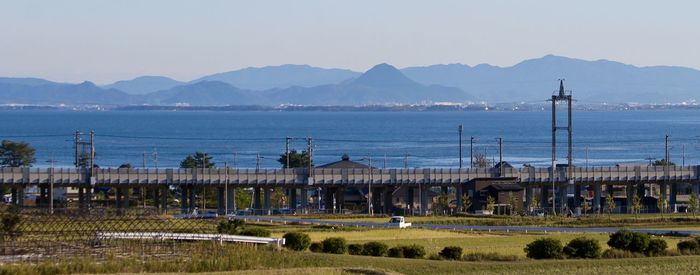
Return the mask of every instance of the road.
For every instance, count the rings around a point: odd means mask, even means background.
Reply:
[[[431,224],[413,224],[413,228],[438,229],[463,230],[470,231],[526,232],[539,232],[543,233],[554,232],[579,233],[613,233],[623,228],[604,227],[590,228],[549,227],[523,226],[496,226],[474,225],[453,225]],[[262,216],[235,216],[239,219],[251,220],[267,222],[290,223],[300,223],[326,225],[360,227],[381,228],[397,228],[393,226],[383,223],[359,222],[332,221],[315,219]],[[660,235],[675,232],[687,235],[700,235],[700,230],[684,230],[662,229],[630,229],[630,231],[641,232]]]

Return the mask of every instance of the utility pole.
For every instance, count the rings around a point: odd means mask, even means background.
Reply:
[[[95,162],[95,146],[94,139],[95,135],[94,130],[91,130],[90,133],[90,165],[91,177],[93,174],[93,170]]]
[[[685,166],[685,144],[682,144],[682,166]]]
[[[80,149],[79,147],[80,145],[80,132],[76,130],[74,138],[75,154],[74,153],[75,161],[75,166],[76,168],[80,167],[80,155],[79,157],[80,151],[79,153]]]
[[[470,138],[470,168],[473,168],[474,164],[474,155],[473,157],[474,150],[474,146],[475,138],[476,137],[472,136]]]
[[[405,153],[404,158],[404,169],[408,169],[408,158],[409,154],[407,153]]]
[[[157,170],[158,168],[158,153],[156,148],[154,148],[153,156],[154,158],[154,165]]]
[[[669,146],[669,135],[665,135],[665,166],[667,167],[670,161]]]
[[[225,178],[224,187],[224,207],[225,209],[224,214],[225,216],[228,215],[228,194],[229,183],[228,170],[228,166],[227,162],[224,162],[224,166],[225,174],[224,173]]]
[[[260,168],[260,158],[261,158],[259,153],[257,153],[256,156],[256,173],[258,173]]]
[[[369,207],[368,212],[370,216],[373,216],[372,197],[372,183],[373,179],[372,172],[372,163],[371,156],[368,157],[369,169],[369,182],[368,187],[369,185],[368,192],[368,202],[369,200],[368,207]]]
[[[503,138],[501,137],[498,138],[499,148],[499,177],[502,177],[504,174],[503,155]]]
[[[463,125],[460,124],[458,127],[459,139],[459,168],[461,169],[463,166],[463,161],[462,152],[463,148],[462,143],[463,129]]]
[[[290,142],[291,139],[288,135],[285,139],[285,143],[286,161],[286,167],[284,167],[290,169],[290,148],[289,150]]]
[[[589,162],[589,149],[588,145],[586,145],[585,150],[585,159],[586,157],[585,167],[588,168]]]
[[[51,163],[50,164],[51,170],[49,184],[49,202],[50,214],[54,214],[54,178],[55,160],[53,157],[53,153],[52,156],[47,162]]]
[[[383,169],[386,169],[387,159],[387,155],[385,152],[383,162]]]
[[[142,168],[144,168],[145,170],[146,166],[146,153],[145,150],[142,154]]]

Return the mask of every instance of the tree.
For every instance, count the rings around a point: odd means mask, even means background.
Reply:
[[[18,142],[7,140],[3,140],[0,144],[0,167],[30,167],[36,162],[35,155],[35,149],[31,147],[28,143],[22,142]]]
[[[496,204],[495,200],[492,196],[488,195],[486,201],[486,210],[493,212],[495,208],[495,204]]]
[[[539,207],[540,202],[540,198],[535,196],[533,196],[531,200],[529,206],[530,208],[529,211],[535,210],[534,209]]]
[[[474,158],[474,164],[476,168],[487,168],[491,167],[491,161],[489,160],[488,159],[486,155],[482,153],[475,153]]]
[[[584,198],[583,201],[582,208],[584,217],[588,212],[589,212],[591,208],[589,202],[589,201]]]
[[[667,206],[666,198],[660,195],[657,201],[657,206],[661,214],[665,213]]]
[[[510,206],[510,214],[512,215],[517,212],[515,211],[519,202],[518,198],[511,192],[509,195],[509,198],[508,202]]]
[[[437,198],[437,202],[434,203],[433,207],[435,211],[435,213],[441,213],[445,214],[449,208],[449,198],[447,193],[441,193]]]
[[[462,211],[467,212],[468,212],[472,205],[471,197],[467,194],[466,193],[462,195]]]
[[[637,193],[634,193],[632,199],[632,212],[635,214],[639,214],[641,210],[642,204],[641,200]]]
[[[289,150],[289,167],[287,167],[287,153],[281,154],[278,161],[282,166],[284,168],[305,168],[309,167],[309,163],[310,161],[308,152],[305,150],[300,153],[295,150]],[[311,166],[313,166],[313,162],[311,160]],[[344,159],[345,157],[348,155],[344,155]]]
[[[616,204],[612,195],[613,194],[608,194],[608,196],[606,198],[606,203],[605,207],[609,215],[615,210],[616,206]]]
[[[673,162],[672,161],[667,163],[666,159],[661,159],[659,160],[655,160],[652,165],[655,166],[664,166],[668,165],[671,166],[675,166],[675,163]]]
[[[215,163],[211,161],[213,158],[206,153],[197,151],[194,155],[188,155],[180,164],[180,168],[215,168]]]
[[[132,168],[132,167],[131,163],[126,163],[122,164],[117,168],[122,169],[128,169]]]
[[[697,194],[694,193],[690,195],[688,205],[688,211],[694,216],[698,211],[700,207],[700,201]]]

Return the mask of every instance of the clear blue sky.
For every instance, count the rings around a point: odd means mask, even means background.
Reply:
[[[0,0],[0,76],[32,76],[71,82],[90,80],[101,83],[143,75],[165,75],[181,80],[189,80],[205,74],[249,67],[292,63],[344,68],[363,71],[375,64],[385,62],[401,67],[441,63],[490,64],[508,67],[524,59],[553,54],[585,59],[609,59],[637,65],[678,65],[700,69],[700,1],[493,1],[378,1],[305,1],[173,1],[101,1],[97,0],[67,1]]]

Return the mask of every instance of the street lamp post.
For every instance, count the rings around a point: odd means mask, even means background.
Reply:
[[[368,209],[368,215],[373,216],[372,197],[372,183],[373,179],[372,172],[372,161],[371,156],[360,159],[362,160],[368,160],[369,172],[368,195],[367,197],[368,203],[367,201]]]

